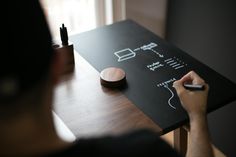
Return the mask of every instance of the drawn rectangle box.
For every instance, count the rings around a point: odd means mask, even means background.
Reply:
[[[121,50],[114,53],[118,58],[118,62],[119,62],[132,58],[136,56],[136,53],[131,50],[132,49],[127,48],[122,50]]]

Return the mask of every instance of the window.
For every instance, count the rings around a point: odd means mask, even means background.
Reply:
[[[58,38],[60,34],[59,30],[59,26],[60,28],[63,22],[67,28],[69,36],[70,35],[81,32],[85,31],[90,30],[96,27],[95,0],[41,0],[42,7],[44,8],[45,14],[47,18],[49,26],[50,27],[53,38]]]
[[[68,0],[40,0],[41,4],[44,9],[53,38],[55,39],[59,38],[60,33],[59,28],[64,23],[67,28],[69,36],[70,35],[82,32],[93,29],[99,26],[102,26],[106,24],[110,24],[117,21],[125,19],[125,0]]]

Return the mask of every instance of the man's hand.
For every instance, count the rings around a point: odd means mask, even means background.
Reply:
[[[207,123],[206,111],[207,107],[207,102],[209,87],[202,78],[195,73],[196,72],[191,71],[180,79],[180,80],[173,82],[173,86],[176,90],[182,105],[184,108],[188,113],[190,120],[189,143],[186,156],[189,157],[214,157],[211,144],[210,139]],[[185,83],[197,84],[204,85],[205,89],[202,91],[192,91],[185,89],[184,84]]]
[[[197,75],[194,71],[192,71],[188,73],[179,80],[174,82],[173,85],[173,86],[176,90],[182,105],[186,111],[187,111],[190,118],[190,119],[196,117],[205,115],[206,113],[207,100],[209,87],[201,77]],[[187,82],[188,83],[204,85],[205,87],[206,88],[202,91],[192,91],[185,89],[186,88],[182,85]]]

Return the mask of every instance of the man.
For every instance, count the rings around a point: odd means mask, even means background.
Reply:
[[[124,156],[180,156],[176,151],[158,137],[154,132],[147,130],[142,130],[128,133],[115,137],[106,137],[86,139],[81,139],[71,143],[65,142],[57,136],[53,123],[52,115],[53,91],[57,83],[61,73],[61,59],[58,53],[53,52],[50,33],[43,13],[37,0],[26,0],[22,1],[14,1],[14,3],[6,2],[7,10],[2,16],[7,16],[7,20],[5,20],[5,28],[2,29],[2,39],[5,39],[2,44],[2,50],[0,60],[0,127],[0,156],[91,156],[95,155]],[[208,86],[196,73],[190,72],[181,79],[175,82],[174,85],[179,96],[183,106],[189,114],[190,122],[190,144],[187,152],[187,156],[209,156],[213,156],[207,127],[206,114],[206,106],[208,91]],[[205,91],[192,92],[185,89],[182,84],[187,81],[198,84],[202,84],[206,86]]]

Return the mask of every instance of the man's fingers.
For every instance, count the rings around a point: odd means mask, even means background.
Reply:
[[[191,71],[185,75],[180,79],[182,83],[187,82],[189,82],[195,84],[204,84],[205,82],[198,74],[193,71]]]
[[[191,81],[191,83],[193,79],[192,78],[190,74],[191,73],[188,73],[185,75],[180,79],[182,83]]]
[[[181,81],[179,79],[177,82],[176,80],[173,84],[174,89],[175,88],[178,95],[180,96],[186,91]]]

